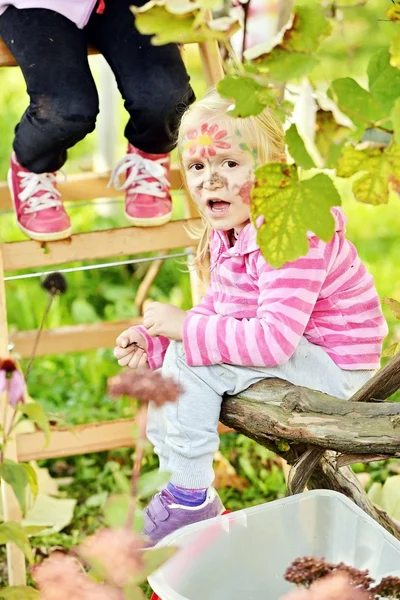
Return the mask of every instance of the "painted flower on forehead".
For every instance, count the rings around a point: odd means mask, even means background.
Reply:
[[[19,402],[23,404],[26,390],[26,386],[24,378],[22,374],[18,369],[16,362],[10,358],[5,359],[0,359],[0,393],[7,391],[9,402],[11,406],[16,407]]]
[[[208,157],[216,155],[216,149],[231,149],[231,144],[225,139],[229,136],[227,130],[222,129],[215,123],[211,125],[207,123],[203,123],[199,129],[194,128],[188,129],[186,135],[187,141],[184,143],[183,148],[188,151],[192,157],[197,151],[200,157]]]

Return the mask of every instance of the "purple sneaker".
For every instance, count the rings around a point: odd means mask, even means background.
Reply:
[[[208,488],[206,500],[200,505],[195,507],[190,507],[177,504],[175,498],[168,490],[164,489],[160,492],[154,495],[148,506],[144,510],[144,533],[150,540],[149,546],[153,546],[167,535],[182,527],[218,516],[224,511],[224,507],[217,493],[214,488]]]

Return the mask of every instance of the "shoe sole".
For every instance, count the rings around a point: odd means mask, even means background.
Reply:
[[[172,216],[172,212],[167,214],[160,217],[148,218],[136,218],[129,215],[125,211],[125,216],[128,221],[133,225],[139,227],[148,227],[159,226],[163,225],[167,223],[171,220]]]
[[[39,241],[43,242],[50,241],[57,241],[69,238],[72,234],[72,227],[62,231],[50,234],[43,234],[29,230],[23,227],[16,218],[19,229],[28,237],[35,241]],[[7,182],[11,197],[15,215],[17,214],[12,184],[11,181],[11,170],[8,171]]]

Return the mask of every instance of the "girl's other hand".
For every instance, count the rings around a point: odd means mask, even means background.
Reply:
[[[119,365],[124,367],[127,366],[132,369],[143,368],[149,368],[146,350],[146,340],[133,326],[120,334],[116,340],[117,345],[114,350],[114,355],[117,359]]]
[[[172,340],[178,341],[182,341],[183,335],[183,324],[187,314],[185,311],[173,305],[159,302],[154,302],[149,304],[144,313],[143,320],[143,324],[147,330],[150,336],[154,337],[159,336],[164,336]]]

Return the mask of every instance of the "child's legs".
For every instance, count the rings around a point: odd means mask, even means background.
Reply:
[[[17,60],[25,79],[30,100],[30,104],[16,129],[14,148],[19,162],[29,170],[37,173],[57,171],[66,160],[66,150],[74,145],[94,129],[98,106],[97,93],[87,60],[87,42],[85,33],[78,29],[74,23],[58,13],[45,9],[17,9],[10,6],[0,17],[0,35]]]
[[[184,107],[194,101],[194,95],[189,83],[189,79],[178,49],[174,43],[161,46],[153,46],[150,41],[150,36],[140,35],[134,25],[134,18],[130,9],[131,4],[140,5],[145,3],[139,0],[107,0],[104,15],[93,14],[86,29],[90,40],[103,54],[114,72],[121,94],[125,101],[125,107],[131,116],[124,133],[131,144],[145,152],[159,154],[171,151],[176,144],[176,135]]]

